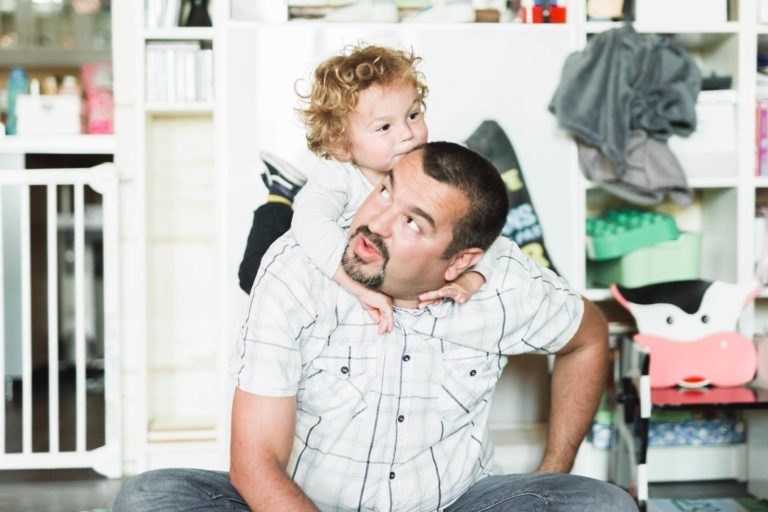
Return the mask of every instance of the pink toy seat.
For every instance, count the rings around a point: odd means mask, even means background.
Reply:
[[[740,386],[753,380],[757,365],[757,354],[755,344],[737,332],[724,332],[712,334],[694,341],[678,341],[640,333],[634,336],[635,342],[649,349],[651,355],[649,373],[652,388],[662,388],[674,386],[689,387],[700,387],[708,385],[726,387]]]

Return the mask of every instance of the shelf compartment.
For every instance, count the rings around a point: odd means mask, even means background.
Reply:
[[[622,208],[644,208],[674,216],[679,231],[701,233],[701,278],[731,282],[737,282],[737,260],[738,247],[737,238],[738,187],[726,187],[722,188],[705,188],[693,189],[693,199],[691,205],[683,207],[667,199],[651,207],[642,207],[631,204],[598,188],[587,189],[586,206],[586,217],[596,217],[607,211]],[[600,292],[594,292],[595,296],[599,296]],[[587,276],[588,286],[591,279]]]

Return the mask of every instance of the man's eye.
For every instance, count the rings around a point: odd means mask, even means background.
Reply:
[[[382,185],[379,192],[380,196],[386,199],[387,199],[391,196],[390,195],[389,191],[386,186]]]
[[[413,218],[409,217],[406,218],[406,223],[407,227],[417,233],[421,231],[419,226],[417,222]]]

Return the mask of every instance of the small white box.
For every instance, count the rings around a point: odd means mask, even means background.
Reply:
[[[17,99],[16,109],[17,115],[17,135],[76,135],[81,133],[81,102],[79,97],[72,95],[19,95]]]
[[[668,141],[669,147],[677,157],[687,176],[728,176],[737,174],[738,157],[736,119],[738,98],[735,90],[700,91],[696,106],[697,126],[695,131],[687,137],[672,136]]]
[[[635,0],[635,21],[639,24],[660,24],[693,25],[725,23],[728,19],[727,0]]]

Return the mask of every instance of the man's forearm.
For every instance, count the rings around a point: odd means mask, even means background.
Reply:
[[[317,510],[313,503],[289,477],[285,469],[289,459],[294,434],[296,406],[295,397],[271,397],[256,395],[237,389],[234,395],[232,411],[232,430],[230,446],[230,479],[232,483],[254,512],[263,511],[287,510],[300,512]]]
[[[235,487],[254,512],[264,511],[287,510],[299,512],[314,512],[318,510],[311,501],[291,479],[279,468],[275,467],[270,469],[264,468],[257,469],[253,467],[245,476],[233,469],[230,470],[230,479]]]
[[[538,471],[547,472],[570,472],[579,448],[593,420],[602,395],[606,379],[608,347],[607,328],[601,314],[593,304],[585,302],[586,322],[582,324],[573,342],[578,342],[578,348],[556,357],[551,380],[551,396],[549,428],[545,453]]]

